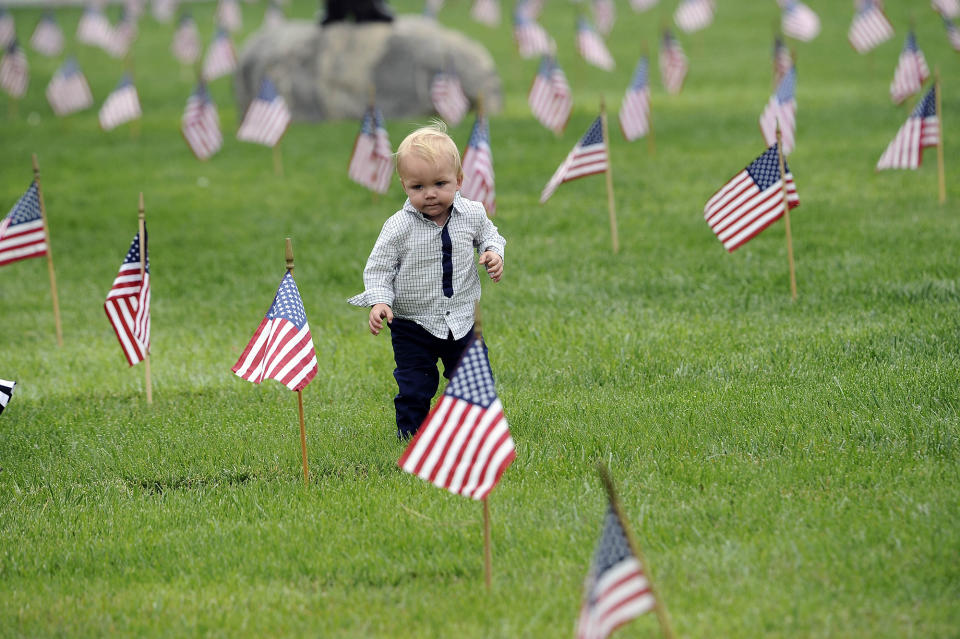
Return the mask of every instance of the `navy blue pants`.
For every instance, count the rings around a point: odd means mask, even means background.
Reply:
[[[444,367],[444,375],[448,380],[474,334],[472,328],[462,339],[454,339],[451,333],[446,339],[437,338],[413,321],[396,318],[389,324],[396,365],[394,373],[398,386],[398,393],[395,398],[396,419],[399,439],[414,435],[428,414],[431,400],[437,391],[439,380],[437,361],[441,360]]]

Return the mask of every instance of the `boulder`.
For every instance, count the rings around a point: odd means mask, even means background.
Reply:
[[[359,119],[370,101],[371,91],[375,91],[376,103],[387,119],[435,114],[428,89],[435,73],[451,69],[459,75],[465,93],[473,105],[482,94],[485,112],[496,113],[502,106],[501,84],[492,57],[485,47],[454,30],[445,28],[431,17],[404,15],[389,23],[367,22],[362,23],[340,22],[323,27],[309,21],[293,20],[255,32],[246,42],[240,54],[234,85],[238,107],[243,113],[258,90],[265,73],[286,99],[294,120]]]

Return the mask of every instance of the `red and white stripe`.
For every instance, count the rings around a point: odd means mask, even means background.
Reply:
[[[922,151],[924,147],[935,146],[939,144],[940,129],[938,116],[934,115],[926,118],[909,118],[899,131],[883,153],[876,166],[876,170],[891,169],[918,169],[922,162]]]
[[[176,31],[171,46],[171,50],[174,56],[184,65],[192,65],[199,59],[201,48],[200,37],[196,23],[191,19],[183,21]]]
[[[713,0],[682,0],[680,4],[675,11],[673,17],[675,22],[680,29],[688,33],[694,32],[705,28],[711,24],[714,18],[715,5]]]
[[[488,144],[484,143],[477,148],[469,147],[465,151],[462,163],[464,176],[461,188],[461,195],[468,199],[482,202],[488,214],[492,216],[495,212],[495,186],[492,155]]]
[[[205,160],[212,156],[221,148],[223,140],[216,106],[209,100],[194,93],[188,99],[181,122],[181,132],[188,145],[198,159]]]
[[[783,195],[783,179],[778,180],[762,192],[745,168],[708,200],[704,210],[704,215],[708,224],[730,253],[751,239],[785,213],[784,203],[791,209],[799,205],[799,199],[791,172],[786,173],[786,201]]]
[[[848,33],[848,40],[855,50],[860,53],[865,53],[893,37],[894,33],[893,27],[882,10],[873,5],[870,9],[856,14]]]
[[[464,92],[459,78],[453,73],[441,72],[435,76],[430,88],[431,100],[437,112],[448,124],[455,126],[462,120],[469,108],[469,101]]]
[[[935,11],[941,14],[944,18],[953,19],[960,17],[960,0],[932,0],[931,5]]]
[[[237,133],[237,138],[242,141],[256,143],[271,147],[275,146],[281,139],[291,121],[291,115],[282,96],[278,94],[275,99],[269,102],[257,98],[252,101]]]
[[[298,330],[294,323],[281,317],[271,320],[265,317],[261,322],[250,341],[232,370],[241,378],[259,384],[265,379],[275,379],[294,391],[303,389],[318,373],[318,365],[308,323]]]
[[[591,28],[579,28],[577,35],[577,50],[586,62],[601,69],[609,71],[615,69],[615,62],[605,43],[600,35],[596,31]]]
[[[215,13],[215,20],[218,25],[227,31],[232,33],[238,31],[242,26],[242,15],[239,3],[235,0],[219,0]]]
[[[628,88],[622,103],[618,116],[622,132],[628,141],[632,141],[641,138],[649,132],[650,114],[650,91],[648,85],[638,90]]]
[[[669,39],[665,38],[662,44],[658,61],[662,80],[665,90],[672,95],[680,94],[688,69],[688,60],[678,40],[671,36]]]
[[[922,52],[918,49],[914,51],[906,50],[901,53],[890,88],[891,99],[896,104],[900,104],[909,97],[920,92],[924,81],[929,77],[930,72]]]
[[[51,80],[46,91],[46,96],[56,115],[61,117],[80,110],[86,109],[93,105],[93,98],[88,84],[82,73],[78,71],[68,76],[63,76],[58,73]]]
[[[30,42],[31,47],[38,52],[48,57],[58,56],[62,51],[64,44],[64,38],[63,33],[59,26],[52,19],[41,19],[38,24],[31,37]]]
[[[517,44],[519,53],[522,58],[526,59],[540,55],[553,53],[555,49],[555,42],[541,25],[531,20],[524,20],[514,25],[514,37]]]
[[[26,92],[28,81],[28,67],[26,55],[21,47],[17,46],[12,50],[8,49],[0,62],[0,87],[11,96],[15,98],[21,98]]]
[[[635,557],[627,557],[602,574],[593,586],[593,591],[597,593],[596,599],[592,607],[586,604],[582,607],[577,630],[577,639],[604,639],[620,626],[633,619],[652,610],[655,606],[655,601],[650,584],[644,573],[641,565]]]
[[[233,73],[237,66],[237,59],[232,41],[224,32],[213,39],[204,58],[202,75],[204,80],[209,81]]]
[[[534,116],[542,125],[558,134],[563,131],[569,119],[573,104],[571,91],[565,75],[559,67],[554,67],[548,76],[538,73],[531,87],[528,97],[528,102]]]
[[[142,360],[149,351],[150,343],[150,277],[148,272],[141,276],[139,263],[125,263],[121,267],[105,302],[104,307],[109,320],[112,325],[125,356],[131,366]]]
[[[471,16],[475,21],[488,26],[495,27],[499,25],[501,17],[500,5],[498,0],[474,0],[471,10]]]
[[[21,260],[37,257],[41,257],[47,254],[47,239],[42,217],[11,225],[11,219],[15,211],[23,205],[25,199],[29,202],[34,216],[38,214],[39,204],[36,191],[36,185],[32,184],[27,192],[0,223],[0,266]]]
[[[787,4],[787,8],[783,11],[781,19],[781,29],[786,36],[805,42],[813,41],[819,34],[821,29],[820,20],[817,14],[806,5],[801,2]]]
[[[99,121],[103,131],[108,131],[126,122],[139,118],[142,114],[137,92],[134,84],[127,85],[111,93],[104,102],[99,112]]]
[[[104,14],[98,11],[86,10],[82,15],[78,23],[76,34],[77,41],[91,46],[104,47],[111,35],[111,26],[108,20]]]

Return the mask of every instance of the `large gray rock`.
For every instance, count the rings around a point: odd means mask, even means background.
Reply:
[[[386,118],[428,115],[435,113],[429,94],[430,83],[437,72],[451,67],[459,76],[466,94],[473,104],[482,93],[485,112],[498,112],[502,105],[501,87],[492,56],[483,46],[460,33],[443,27],[431,18],[416,16],[398,16],[392,23],[337,23],[324,27],[308,21],[288,21],[276,27],[261,29],[247,40],[240,55],[235,81],[236,98],[240,112],[244,112],[257,91],[264,73],[270,78],[287,101],[295,120],[315,121],[327,119],[360,118],[369,102],[371,90],[375,90],[376,102]]]

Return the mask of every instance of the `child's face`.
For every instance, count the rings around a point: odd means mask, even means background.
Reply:
[[[449,162],[442,162],[438,165],[426,159],[414,155],[403,158],[401,169],[401,183],[412,205],[419,211],[433,220],[444,219],[451,207],[455,196],[461,185],[462,177],[458,177],[454,169]]]

